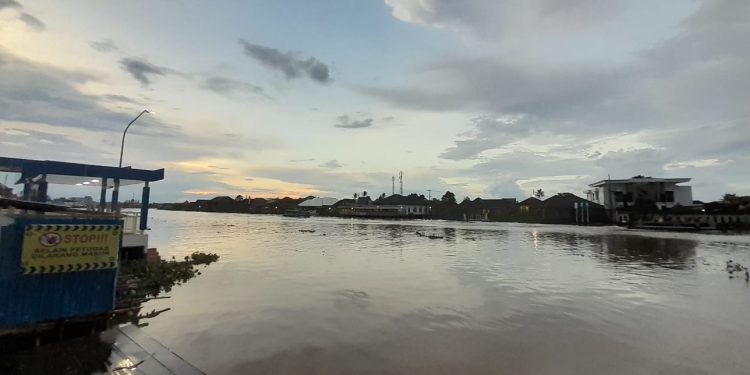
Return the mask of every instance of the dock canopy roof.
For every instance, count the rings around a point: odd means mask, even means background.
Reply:
[[[21,173],[21,179],[38,179],[46,175],[46,182],[52,184],[58,184],[75,185],[80,184],[90,186],[101,186],[102,182],[106,179],[108,187],[114,186],[114,180],[119,178],[121,186],[164,180],[164,169],[152,170],[136,169],[129,167],[120,168],[116,167],[45,160],[37,160],[0,157],[0,171],[5,172]]]

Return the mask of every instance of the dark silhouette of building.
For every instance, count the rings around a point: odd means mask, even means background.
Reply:
[[[469,200],[462,201],[459,205],[463,212],[464,220],[475,221],[509,221],[514,217],[518,209],[516,198],[490,199],[475,198],[473,201]]]

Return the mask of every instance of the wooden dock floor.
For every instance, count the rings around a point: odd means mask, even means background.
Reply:
[[[111,364],[109,370],[110,374],[127,375],[131,374],[146,375],[160,375],[164,374],[185,375],[205,375],[204,373],[154,339],[147,335],[139,328],[130,324],[117,327],[113,330],[114,338],[110,360]]]

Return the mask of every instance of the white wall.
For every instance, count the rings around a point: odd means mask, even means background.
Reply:
[[[693,204],[692,191],[692,186],[674,186],[675,190],[674,189],[675,204],[679,204],[683,206],[690,206]]]
[[[674,202],[656,203],[660,207],[666,207],[670,208],[678,204],[684,206],[688,206],[692,205],[692,187],[688,186],[680,186],[673,183],[667,183],[664,187],[664,191],[674,191]],[[614,199],[614,192],[621,192],[625,193],[628,191],[627,184],[622,184],[614,183],[603,187],[596,188],[599,192],[599,201],[595,202],[605,206],[605,208],[610,209],[614,205],[620,207],[623,205],[617,205]],[[648,187],[654,191],[659,188],[657,184],[648,184]],[[634,202],[629,202],[627,203],[631,204]]]

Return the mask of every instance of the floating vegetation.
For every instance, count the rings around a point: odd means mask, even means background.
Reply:
[[[750,273],[748,270],[748,268],[739,263],[732,260],[728,260],[726,264],[726,270],[729,274],[730,279],[735,277],[734,274],[737,273],[741,276],[744,270],[745,282],[750,282]]]
[[[183,283],[202,273],[196,267],[202,265],[206,266],[218,260],[220,255],[212,253],[193,252],[190,256],[185,256],[183,261],[176,261],[173,256],[171,261],[160,260],[153,262],[147,262],[143,260],[124,262],[121,265],[118,277],[116,296],[116,310],[125,310],[139,308],[142,303],[153,299],[170,298],[168,297],[159,297],[159,293],[171,291],[172,287]]]
[[[213,253],[209,253],[195,252],[190,255],[189,259],[196,265],[207,265],[214,262],[218,261],[220,255]]]
[[[426,235],[425,234],[418,231],[416,231],[416,235],[420,237],[426,237],[430,239],[442,239],[445,237],[441,236],[432,234]]]

